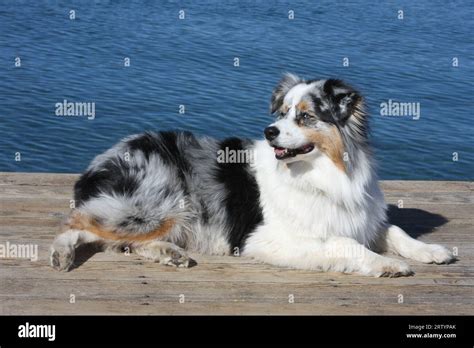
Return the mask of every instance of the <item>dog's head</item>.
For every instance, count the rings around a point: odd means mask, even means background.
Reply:
[[[309,161],[322,154],[326,155],[341,169],[345,171],[344,156],[348,147],[352,147],[358,143],[366,143],[367,131],[366,117],[363,111],[363,98],[357,91],[342,81],[333,79],[306,81],[292,74],[286,74],[273,91],[271,102],[271,113],[276,116],[276,121],[264,129],[265,138],[274,149],[276,159],[290,162],[304,160]]]

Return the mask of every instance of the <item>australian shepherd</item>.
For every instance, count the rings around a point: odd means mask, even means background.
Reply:
[[[97,156],[75,184],[74,191],[76,206],[64,223],[62,231],[52,243],[50,263],[57,270],[69,270],[74,265],[76,248],[81,244],[97,243],[116,250],[127,250],[164,265],[188,267],[197,263],[188,256],[189,251],[203,254],[244,256],[278,266],[319,271],[333,271],[379,277],[407,276],[414,273],[404,261],[379,254],[389,252],[424,263],[448,263],[454,258],[449,250],[442,246],[417,241],[387,221],[387,207],[377,181],[368,139],[368,119],[361,94],[341,80],[305,80],[287,73],[274,89],[271,99],[271,112],[276,118],[264,131],[265,139],[256,141],[233,138],[218,141],[208,137],[199,137],[187,132],[151,132],[127,137],[106,152]]]

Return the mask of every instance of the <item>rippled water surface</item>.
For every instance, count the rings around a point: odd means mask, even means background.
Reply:
[[[0,2],[0,171],[81,172],[94,156],[112,145],[125,135],[146,130],[184,129],[221,138],[234,135],[256,138],[262,137],[262,129],[272,121],[267,108],[271,90],[284,71],[291,71],[309,78],[337,77],[347,80],[364,93],[372,119],[372,139],[379,165],[380,176],[385,179],[429,179],[472,180],[474,170],[473,21],[474,14],[472,1],[393,1],[372,3],[368,1],[197,1],[85,1],[81,2],[43,1],[5,1]],[[95,119],[57,116],[55,104],[64,100],[95,103]],[[420,103],[421,117],[416,121],[410,116],[380,116],[380,103],[389,100]],[[405,12],[403,21],[397,18],[400,8]],[[295,20],[288,20],[289,10],[294,10]],[[124,57],[130,57],[130,67],[124,67]],[[178,19],[180,9],[185,11],[185,20]],[[21,67],[15,67],[15,57],[21,58]],[[343,67],[343,57],[349,58],[349,67]],[[185,114],[179,114],[179,105],[185,105]],[[76,19],[70,20],[70,10],[75,10]],[[236,56],[240,61],[240,67],[233,67]],[[459,60],[459,67],[453,67],[454,56]],[[21,153],[21,161],[14,161],[17,152]],[[458,160],[453,162],[453,153],[457,154]]]

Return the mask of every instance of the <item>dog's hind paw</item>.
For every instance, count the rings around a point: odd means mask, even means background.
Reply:
[[[168,266],[173,266],[177,267],[188,268],[193,266],[197,264],[196,261],[189,257],[186,252],[185,252],[181,250],[172,250],[169,255],[168,255],[163,259],[162,263]]]
[[[74,258],[75,254],[73,248],[68,248],[64,247],[56,248],[52,245],[50,255],[50,265],[55,269],[59,271],[69,271],[74,263]]]

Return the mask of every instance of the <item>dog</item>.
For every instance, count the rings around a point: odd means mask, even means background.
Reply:
[[[63,223],[62,231],[52,243],[50,263],[57,270],[70,270],[74,264],[76,249],[82,244],[97,243],[115,250],[127,250],[164,265],[189,267],[197,263],[187,255],[189,251],[214,255],[236,255],[283,267],[319,271],[331,271],[379,277],[407,276],[414,273],[406,262],[379,254],[389,252],[424,263],[450,263],[453,259],[452,253],[443,246],[423,243],[412,238],[401,229],[387,222],[387,207],[378,183],[368,137],[368,116],[364,109],[364,99],[358,91],[341,80],[306,80],[287,73],[272,92],[271,111],[276,120],[264,130],[265,140],[230,138],[219,141],[208,137],[198,137],[188,132],[151,132],[127,137],[106,152],[97,156],[74,185],[75,208]],[[236,161],[241,153],[251,153],[244,160]],[[223,160],[218,158],[223,153],[232,155]]]

